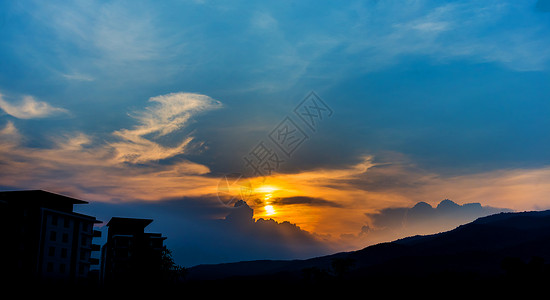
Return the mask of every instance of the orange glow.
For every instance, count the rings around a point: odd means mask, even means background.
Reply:
[[[94,138],[81,134],[56,139],[52,148],[42,149],[27,148],[21,142],[24,138],[11,122],[4,129],[0,128],[0,161],[4,162],[0,178],[3,185],[31,189],[43,189],[91,201],[114,202],[128,200],[154,201],[161,199],[181,199],[185,197],[201,197],[212,205],[228,205],[217,200],[220,195],[245,200],[254,211],[254,218],[272,219],[278,222],[288,221],[326,240],[331,240],[340,246],[342,234],[357,236],[363,226],[371,224],[365,213],[374,213],[390,207],[410,207],[422,200],[434,205],[446,197],[460,204],[478,202],[484,205],[518,210],[549,209],[550,205],[545,199],[550,192],[550,166],[530,169],[518,169],[498,170],[450,177],[421,169],[412,165],[394,164],[376,165],[370,156],[366,156],[356,164],[332,169],[317,169],[285,174],[275,173],[269,177],[246,178],[229,180],[208,176],[210,171],[206,166],[183,160],[171,165],[154,165],[137,168],[118,162],[113,156],[113,148],[108,145],[90,146]],[[46,175],[60,170],[69,175],[59,177]],[[362,241],[351,248],[364,247],[367,242]],[[219,213],[215,218],[224,218],[225,214]],[[320,201],[307,202],[308,198]],[[367,235],[368,243],[374,242]]]
[[[550,169],[498,171],[446,178],[432,173],[412,173],[398,165],[374,169],[369,157],[362,162],[344,169],[321,169],[289,174],[274,174],[267,178],[249,178],[255,195],[246,202],[254,209],[254,218],[272,219],[278,222],[288,221],[297,225],[302,229],[317,234],[325,239],[340,243],[342,234],[357,236],[364,225],[370,225],[371,220],[366,217],[364,213],[375,213],[389,207],[411,207],[419,201],[427,201],[434,206],[447,196],[460,204],[478,202],[485,205],[515,209],[531,209],[536,200],[550,192],[550,184],[543,184],[543,178],[550,178]],[[424,183],[420,186],[407,185],[390,188],[377,188],[369,189],[352,182],[358,178],[368,178],[378,176],[411,179]],[[304,202],[281,201],[293,197],[304,197],[321,199],[333,205],[326,205]],[[374,242],[372,236],[362,240],[357,239],[352,247],[361,247]]]
[[[264,207],[267,216],[271,215],[274,215],[276,213],[275,210],[272,205],[267,205],[265,206]]]

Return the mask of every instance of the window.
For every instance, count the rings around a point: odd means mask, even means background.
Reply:
[[[55,231],[51,231],[50,234],[50,241],[56,241],[56,233]]]
[[[49,272],[53,272],[53,264],[52,262],[48,262],[47,265],[46,271]]]
[[[66,265],[64,264],[60,264],[59,267],[59,272],[61,273],[65,273],[66,267]]]
[[[58,217],[56,215],[52,215],[54,216],[51,216],[51,224],[55,226],[57,226],[58,222]]]
[[[62,248],[61,251],[61,257],[63,258],[67,258],[67,254],[68,252],[67,248]]]
[[[63,243],[67,243],[68,241],[68,233],[63,233],[62,237],[62,241]]]
[[[82,237],[81,244],[82,246],[86,246],[87,244],[87,238],[86,237]]]
[[[69,228],[70,224],[70,219],[68,218],[64,218],[64,226],[65,228]]]
[[[51,256],[55,256],[55,247],[51,246],[52,247],[49,247],[48,251],[48,255]]]

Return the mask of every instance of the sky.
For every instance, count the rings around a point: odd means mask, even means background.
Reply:
[[[155,219],[147,230],[163,233],[177,263],[184,266],[255,259],[294,259],[347,251],[413,234],[426,234],[451,229],[480,216],[503,211],[550,210],[550,1],[206,1],[23,1],[0,2],[0,190],[44,189],[90,202],[75,208],[106,222],[113,216]]]

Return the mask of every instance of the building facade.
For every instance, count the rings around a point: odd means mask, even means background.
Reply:
[[[145,228],[154,220],[146,219],[126,218],[114,217],[108,222],[108,234],[107,241],[102,248],[101,259],[101,281],[107,285],[112,285],[128,283],[133,284],[137,282],[151,282],[155,280],[155,274],[159,274],[161,269],[163,245],[165,238],[159,233],[146,233]]]
[[[66,282],[83,282],[89,280],[90,266],[99,263],[98,259],[92,258],[92,251],[99,251],[100,246],[92,243],[92,237],[99,237],[102,233],[93,229],[93,225],[98,222],[95,217],[73,212],[73,204],[86,204],[87,202],[69,197],[40,190],[20,191],[0,192],[0,231],[3,237],[0,257],[3,266],[0,270],[4,279],[19,280],[50,280]]]

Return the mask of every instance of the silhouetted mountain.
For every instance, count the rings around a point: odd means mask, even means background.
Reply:
[[[545,262],[550,262],[550,211],[504,213],[483,217],[449,231],[431,235],[410,237],[387,243],[383,243],[367,247],[358,251],[346,252],[304,260],[276,261],[255,261],[210,265],[200,265],[189,269],[188,277],[190,281],[219,279],[230,280],[238,278],[244,278],[256,280],[267,279],[292,283],[308,281],[329,282],[346,278],[346,282],[362,282],[374,279],[379,280],[401,278],[420,280],[428,278],[442,280],[449,278],[466,278],[470,280],[505,280],[510,278],[533,279],[549,278],[549,269]],[[419,210],[428,209],[426,205],[419,204]],[[457,204],[442,202],[440,206]]]
[[[369,231],[371,244],[383,241],[400,239],[415,234],[431,234],[450,230],[462,224],[474,221],[478,218],[502,212],[511,212],[511,210],[488,206],[483,206],[479,203],[467,203],[460,205],[447,198],[434,207],[425,202],[418,202],[412,207],[394,207],[383,209],[379,211],[364,214],[370,219],[373,230]]]

